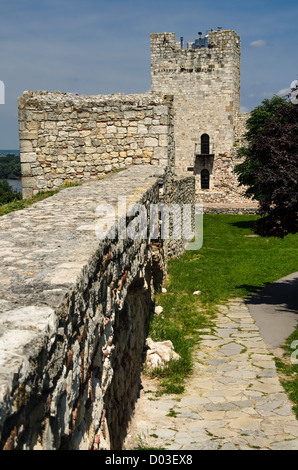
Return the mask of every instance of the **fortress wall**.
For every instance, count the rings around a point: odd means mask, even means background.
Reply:
[[[186,48],[182,48],[180,42],[176,41],[175,33],[160,33],[151,35],[151,74],[152,92],[174,95],[174,120],[175,164],[176,172],[180,174],[186,174],[190,172],[196,176],[196,186],[197,202],[202,203],[237,204],[245,203],[243,192],[238,186],[238,180],[233,171],[236,162],[235,144],[239,142],[240,78],[241,39],[234,31],[227,30],[209,31],[205,47],[197,48],[192,47],[194,43],[188,43]],[[201,146],[201,138],[202,134],[208,134],[210,141],[209,152],[203,152]],[[201,170],[207,170],[210,176],[209,188],[202,188]]]
[[[18,100],[19,112],[19,133],[22,174],[23,197],[27,198],[39,191],[56,189],[66,182],[79,182],[98,178],[115,169],[126,167],[133,164],[148,164],[165,167],[173,164],[173,134],[172,97],[157,94],[127,95],[120,94],[88,96],[57,92],[28,91]]]
[[[153,291],[165,279],[168,254],[182,253],[183,240],[169,240],[143,238],[133,239],[119,235],[138,220],[137,212],[122,220],[119,233],[116,216],[120,207],[118,197],[126,198],[127,205],[139,203],[147,209],[151,204],[164,202],[182,204],[194,202],[194,177],[174,182],[164,169],[150,165],[133,165],[128,169],[97,181],[66,189],[26,209],[8,214],[0,218],[0,449],[119,449],[126,432],[126,427],[139,392],[142,357],[149,319],[154,304]],[[100,239],[109,224],[110,230],[104,239]]]
[[[174,94],[175,122],[176,165],[182,173],[187,172],[187,167],[194,166],[195,153],[200,154],[201,135],[207,133],[210,138],[210,154],[214,154],[214,169],[220,165],[220,158],[222,154],[229,154],[234,143],[234,136],[235,116],[240,106],[240,37],[233,31],[214,31],[208,33],[208,46],[193,50],[190,46],[183,50],[175,38],[175,33],[151,34],[151,73],[152,91],[160,93],[169,93]]]
[[[247,126],[246,124],[248,119],[250,118],[251,114],[250,112],[239,112],[236,117],[235,136],[235,140],[236,146],[245,146],[246,142],[245,134],[247,133]]]

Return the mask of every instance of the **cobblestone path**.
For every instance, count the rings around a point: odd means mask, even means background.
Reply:
[[[222,306],[215,322],[214,331],[201,331],[200,347],[195,356],[194,372],[187,382],[184,394],[180,396],[166,395],[158,398],[154,395],[157,388],[156,381],[147,378],[143,378],[143,388],[124,448],[128,450],[135,448],[139,444],[153,448],[159,447],[170,450],[246,450],[250,449],[261,450],[298,450],[298,423],[292,410],[292,405],[280,383],[276,369],[273,355],[269,352],[247,307],[241,300],[235,299],[226,308]]]

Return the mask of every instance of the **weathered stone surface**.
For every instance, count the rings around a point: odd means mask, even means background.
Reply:
[[[147,338],[146,343],[146,349],[147,347],[146,356],[146,360],[145,365],[148,370],[153,370],[156,368],[162,368],[172,360],[177,360],[181,358],[174,350],[173,345],[171,341],[155,342],[150,338]]]
[[[155,309],[155,314],[159,315],[160,314],[163,312],[163,307],[160,306],[156,306]]]
[[[173,144],[173,121],[172,99],[159,94],[127,95],[118,94],[90,96],[56,92],[28,91],[19,100],[20,155],[22,164],[23,188],[23,196],[28,197],[43,189],[56,189],[65,182],[79,182],[97,178],[113,170],[124,168],[133,164],[149,164],[165,167],[174,163]],[[35,111],[29,114],[28,110]]]
[[[174,122],[174,134],[176,158],[176,170],[185,173],[192,171],[196,176],[196,192],[198,201],[204,203],[215,203],[219,205],[228,204],[243,203],[242,189],[238,187],[237,176],[232,172],[236,161],[236,150],[243,142],[248,113],[240,113],[240,38],[234,31],[224,30],[220,31],[208,31],[208,46],[193,49],[194,43],[188,43],[186,49],[176,40],[175,33],[151,34],[151,75],[152,91],[173,95],[175,115]],[[206,169],[209,173],[209,188],[202,188],[201,171]],[[209,141],[208,150],[202,150],[201,139],[202,135],[209,135]]]
[[[122,235],[123,226],[127,230],[137,217],[137,212],[125,221],[118,204],[118,196],[125,198],[128,208],[133,204],[139,204],[148,210],[151,204],[162,202],[193,203],[194,187],[190,179],[173,181],[162,168],[141,165],[132,167],[103,180],[90,182],[77,187],[66,188],[53,196],[23,210],[10,213],[0,218],[0,445],[2,449],[99,449],[119,448],[126,432],[126,427],[139,392],[142,358],[150,312],[154,312],[153,289],[160,285],[166,272],[168,255],[180,253],[184,248],[184,240],[162,240],[159,233],[154,241],[147,237],[130,238]],[[102,204],[111,211],[115,208],[115,216],[119,214],[120,228],[116,217],[111,217],[110,231],[104,231]]]

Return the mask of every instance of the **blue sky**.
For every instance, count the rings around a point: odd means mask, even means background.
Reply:
[[[81,94],[142,93],[150,91],[150,33],[175,32],[177,40],[183,35],[185,42],[196,40],[198,31],[205,32],[210,29],[233,29],[241,36],[242,50],[241,85],[241,105],[243,110],[250,110],[275,94],[285,94],[292,81],[298,78],[297,48],[298,38],[298,0],[271,1],[263,0],[244,2],[233,0],[108,0],[2,0],[0,6],[0,79],[5,85],[5,104],[0,104],[0,149],[18,149],[17,99],[26,90],[56,90]]]

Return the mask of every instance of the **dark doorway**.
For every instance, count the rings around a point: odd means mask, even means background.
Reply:
[[[210,174],[208,170],[207,169],[203,169],[201,172],[201,189],[209,189],[210,185]]]

